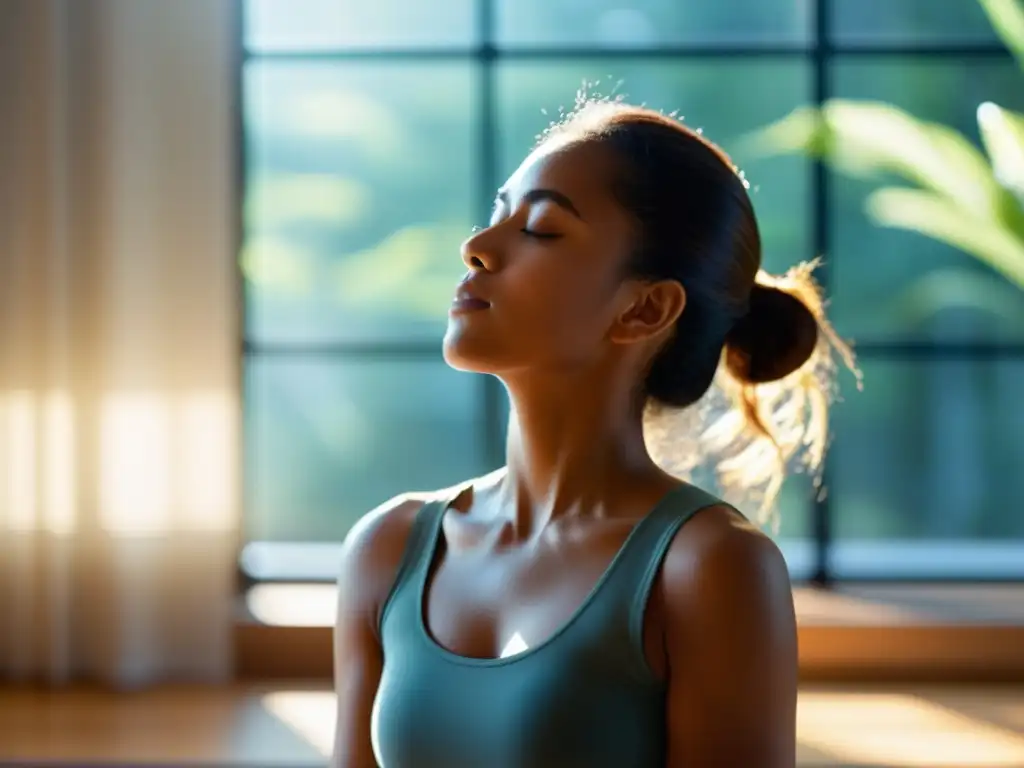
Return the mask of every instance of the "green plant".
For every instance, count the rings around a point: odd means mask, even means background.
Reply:
[[[854,176],[871,177],[886,174],[898,176],[913,186],[884,186],[871,193],[866,202],[868,216],[879,225],[914,231],[950,245],[976,257],[1024,289],[1024,116],[987,101],[976,110],[984,152],[960,133],[944,125],[922,121],[889,104],[834,99],[819,107],[803,107],[746,138],[749,149],[763,155],[804,153],[821,159],[837,170]],[[1024,70],[1024,4],[1019,0],[979,0],[999,36]]]

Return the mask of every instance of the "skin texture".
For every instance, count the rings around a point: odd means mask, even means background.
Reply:
[[[463,656],[498,657],[514,634],[533,647],[556,631],[582,601],[635,524],[678,481],[655,466],[644,445],[638,387],[643,371],[686,307],[686,291],[675,281],[647,282],[622,277],[635,237],[633,221],[610,193],[614,159],[600,145],[562,141],[533,152],[502,188],[490,225],[465,242],[462,255],[469,273],[463,288],[490,305],[485,309],[451,316],[445,340],[445,359],[455,368],[498,375],[512,402],[505,469],[468,483],[443,521],[442,550],[432,571],[424,611],[429,629],[437,643]],[[771,540],[725,507],[704,510],[680,530],[670,546],[645,614],[644,648],[653,671],[667,681],[668,768],[714,765],[752,765],[773,768],[794,766],[797,665],[796,628],[788,574],[782,556]],[[383,665],[377,624],[422,496],[406,494],[369,513],[346,538],[335,638],[338,714],[334,768],[375,768],[370,732],[372,703]]]

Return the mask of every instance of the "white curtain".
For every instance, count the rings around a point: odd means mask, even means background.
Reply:
[[[233,3],[216,0],[3,0],[0,11],[0,679],[60,683],[83,678],[125,687],[169,680],[220,681],[231,674],[231,630],[239,497],[238,294],[234,273],[235,212]]]

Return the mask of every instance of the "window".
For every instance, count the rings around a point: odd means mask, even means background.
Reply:
[[[861,213],[866,184],[832,176],[803,158],[744,158],[735,139],[801,105],[836,96],[886,100],[971,132],[976,103],[989,98],[1022,110],[1021,75],[997,43],[973,0],[444,0],[433,3],[339,0],[249,0],[244,3],[244,207],[246,538],[241,567],[252,579],[333,579],[340,541],[361,514],[397,492],[443,486],[500,465],[508,406],[494,380],[449,371],[440,357],[447,299],[462,270],[457,247],[473,225],[486,217],[494,190],[580,86],[676,111],[730,151],[751,181],[765,243],[765,265],[774,271],[824,252],[834,318],[842,334],[855,338],[867,378],[863,394],[845,378],[846,402],[837,405],[827,495],[816,499],[804,477],[783,489],[781,543],[796,578],[995,578],[1024,576],[1024,490],[1018,469],[1024,462],[1024,318],[1020,291],[969,257],[912,235],[877,229]]]

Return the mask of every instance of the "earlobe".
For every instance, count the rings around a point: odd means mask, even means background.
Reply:
[[[634,343],[659,336],[672,328],[685,307],[686,299],[685,289],[676,281],[660,281],[639,286],[626,309],[619,314],[611,330],[609,339],[614,343],[626,344]]]

